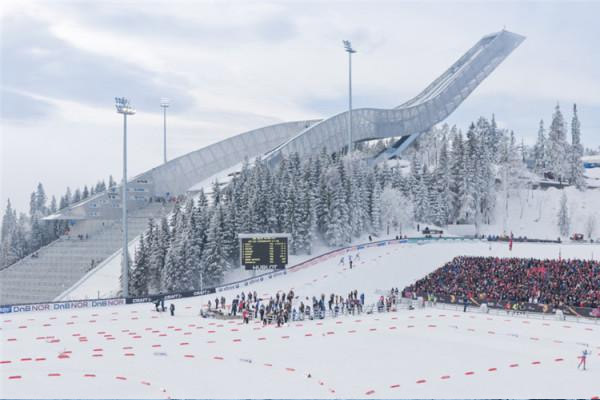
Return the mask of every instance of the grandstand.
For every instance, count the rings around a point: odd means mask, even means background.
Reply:
[[[325,148],[332,152],[344,150],[347,142],[348,111],[326,119],[286,122],[249,131],[179,157],[135,177],[128,183],[127,201],[130,212],[130,234],[133,239],[141,233],[149,218],[158,216],[166,211],[162,204],[177,196],[185,194],[197,184],[222,171],[236,167],[242,160],[263,156],[272,166],[287,155],[296,152],[303,156],[314,154]],[[62,238],[39,250],[36,258],[28,257],[0,272],[0,304],[10,304],[51,301],[88,273],[91,261],[100,262],[110,256],[118,255],[121,244],[121,232],[118,220],[121,213],[121,187],[113,187],[45,218],[51,220],[69,220],[72,224],[71,238]],[[398,138],[393,146],[374,157],[374,162],[388,158],[398,157],[414,140],[450,115],[487,76],[523,41],[525,37],[503,30],[482,38],[445,72],[416,97],[393,109],[360,108],[352,111],[353,140],[357,142],[381,138]],[[82,233],[89,238],[83,240],[73,239]]]

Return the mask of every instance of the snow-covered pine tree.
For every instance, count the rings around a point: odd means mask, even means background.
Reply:
[[[10,199],[8,199],[4,214],[3,215],[0,236],[0,246],[2,250],[2,257],[0,260],[0,266],[10,265],[18,260],[17,255],[19,252],[14,252],[14,245],[13,241],[14,237],[14,233],[17,229],[17,215],[16,210],[13,210]]]
[[[135,251],[134,258],[134,262],[129,281],[129,291],[131,296],[144,296],[148,294],[148,263],[149,259],[148,254],[148,250],[146,244],[146,238],[152,236],[153,224],[150,224],[148,233],[143,233],[140,235],[140,239]]]
[[[547,153],[546,144],[547,140],[545,136],[544,124],[543,120],[540,120],[537,140],[534,149],[533,153],[535,165],[534,166],[534,171],[538,174],[543,176],[544,172],[546,172],[546,161]]]
[[[465,152],[465,200],[462,207],[461,219],[468,223],[474,223],[476,226],[479,222],[479,198],[480,194],[479,189],[479,183],[480,181],[478,165],[478,157],[477,153],[479,149],[474,124],[471,125],[467,133],[467,138]]]
[[[80,201],[81,199],[81,191],[78,187],[75,191],[73,196],[72,203],[76,203]]]
[[[492,118],[490,124],[489,141],[490,139],[489,145],[489,149],[491,156],[491,160],[493,163],[497,163],[498,159],[500,139],[502,135],[501,131],[498,129],[494,114],[492,114]]]
[[[296,238],[294,239],[296,242],[295,249],[299,252],[304,252],[310,254],[311,250],[312,235],[311,222],[311,214],[310,210],[311,200],[311,194],[305,179],[301,179],[298,183],[298,196],[296,200],[296,206],[294,210],[295,215],[294,218],[296,222]]]
[[[570,218],[567,205],[567,197],[565,192],[563,189],[561,197],[558,215],[558,225],[559,231],[561,236],[565,237],[569,236],[570,224]]]
[[[223,209],[223,225],[222,240],[223,252],[231,265],[239,265],[239,241],[237,235],[235,223],[237,211],[235,208],[235,204],[233,199],[233,195],[230,190],[227,190],[227,195],[222,197]],[[259,232],[264,232],[264,230],[260,228]]]
[[[181,278],[184,272],[187,244],[184,237],[185,219],[183,216],[184,211],[180,210],[172,217],[171,241],[166,253],[165,261],[161,276],[161,286],[163,291],[170,292],[174,292],[183,290],[182,285]]]
[[[585,190],[587,186],[584,175],[583,164],[581,158],[583,155],[583,147],[581,143],[581,135],[579,118],[578,117],[576,103],[573,106],[573,115],[571,125],[572,142],[570,156],[570,181],[580,190]]]
[[[373,186],[373,190],[371,198],[371,203],[370,207],[371,211],[371,227],[374,233],[379,233],[382,227],[381,222],[381,195],[382,189],[379,184],[375,181]]]
[[[548,168],[552,173],[555,179],[561,181],[565,181],[569,176],[569,158],[564,156],[569,153],[569,146],[566,140],[566,130],[563,116],[557,103],[553,116],[548,135],[548,151],[549,153]]]
[[[212,187],[212,203],[217,205],[220,201],[221,197],[221,186],[218,180],[218,179],[213,182]]]
[[[155,233],[151,243],[147,243],[150,252],[149,257],[149,264],[148,271],[149,275],[148,280],[148,291],[151,295],[162,291],[161,278],[165,263],[166,254],[170,244],[170,239],[169,224],[166,217],[162,217],[159,224],[154,231]]]
[[[450,188],[452,195],[452,201],[450,211],[450,221],[457,223],[461,217],[463,205],[465,201],[465,181],[466,183],[465,174],[465,154],[463,138],[461,132],[457,130],[452,141],[452,146],[450,172],[451,176],[450,177],[451,181]]]
[[[489,129],[486,131],[482,131],[478,139],[479,148],[477,155],[476,163],[478,172],[477,178],[477,186],[480,194],[478,204],[480,219],[482,223],[490,224],[493,218],[496,201],[495,184],[495,176],[493,168],[493,156],[491,152],[490,144],[487,138],[489,134]]]
[[[438,164],[438,168],[436,170],[436,177],[438,193],[438,209],[436,215],[436,220],[439,225],[444,226],[448,223],[451,215],[451,210],[453,198],[451,190],[451,171],[450,160],[448,152],[448,144],[447,135],[443,134],[441,141]]]
[[[418,187],[419,187],[423,165],[421,164],[419,155],[415,152],[411,159],[411,165],[409,179],[409,185],[412,197],[416,196]]]
[[[329,216],[325,234],[327,242],[330,246],[342,246],[345,242],[344,224],[343,220],[346,216],[344,212],[343,205],[345,198],[343,191],[340,174],[338,169],[334,163],[325,171],[327,182],[327,187],[331,200],[328,214]]]
[[[351,235],[357,238],[364,230],[364,224],[365,218],[364,214],[365,210],[362,204],[363,194],[361,175],[358,170],[361,168],[361,164],[357,162],[350,162],[347,164],[348,176],[348,187],[349,205],[348,210]]]
[[[350,200],[349,187],[349,179],[343,158],[337,161],[337,168],[339,176],[339,191],[341,214],[341,227],[343,234],[344,243],[349,243],[352,239],[352,235],[349,205]],[[351,155],[346,157],[352,157]]]
[[[425,190],[426,196],[426,205],[424,215],[422,219],[424,222],[431,223],[435,223],[435,216],[438,212],[438,202],[439,198],[438,191],[438,184],[436,180],[436,176],[435,171],[429,172],[426,164],[423,167],[422,179]]]
[[[223,250],[222,239],[222,231],[224,218],[223,214],[222,205],[218,204],[214,208],[208,231],[207,242],[202,257],[202,275],[203,287],[210,287],[219,284],[222,280],[224,272],[231,267]]]

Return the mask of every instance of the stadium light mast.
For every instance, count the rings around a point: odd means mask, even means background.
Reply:
[[[344,47],[346,52],[348,53],[349,59],[349,102],[348,125],[348,155],[352,150],[353,146],[352,137],[352,61],[351,63],[352,58],[352,54],[357,52],[352,47],[351,42],[347,40],[343,40]]]
[[[166,165],[167,161],[167,142],[166,138],[167,132],[167,125],[166,121],[167,109],[169,107],[170,103],[169,99],[165,98],[161,98],[160,105],[163,110],[163,144],[164,162]]]
[[[128,297],[128,274],[129,270],[128,263],[128,235],[127,212],[127,115],[135,115],[135,109],[132,107],[127,99],[123,97],[115,97],[115,104],[117,113],[123,114],[123,130],[123,170],[122,193],[122,222],[123,238],[122,261],[122,293],[123,297]]]

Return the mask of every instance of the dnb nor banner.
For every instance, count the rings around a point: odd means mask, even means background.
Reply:
[[[115,298],[113,299],[83,300],[78,301],[58,302],[50,303],[30,304],[18,305],[4,306],[0,308],[0,313],[21,312],[37,312],[61,310],[81,309],[101,307],[121,305],[125,303],[125,299],[119,298]]]
[[[256,271],[265,270],[276,270],[285,269],[288,263],[288,254],[289,234],[239,234],[240,244],[240,249],[241,265],[247,270],[252,270]]]

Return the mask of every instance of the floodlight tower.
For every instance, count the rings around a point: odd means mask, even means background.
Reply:
[[[127,213],[127,116],[135,114],[135,109],[132,107],[127,99],[123,97],[115,97],[115,105],[118,113],[123,114],[124,127],[123,136],[123,165],[122,196],[122,222],[123,238],[122,261],[122,293],[123,297],[128,297],[128,274],[129,270],[128,263],[128,236]]]
[[[352,47],[351,42],[347,40],[343,40],[344,47],[349,56],[349,102],[348,125],[348,141],[349,139],[348,148],[348,155],[352,151],[353,147],[352,136],[352,64],[351,62],[352,58],[352,54],[357,52]]]
[[[166,111],[170,104],[170,102],[168,98],[161,98],[160,105],[162,109],[163,107],[163,128],[164,133],[163,138],[164,160],[164,163],[168,162],[167,161],[167,143],[166,136],[167,132],[166,117]]]

